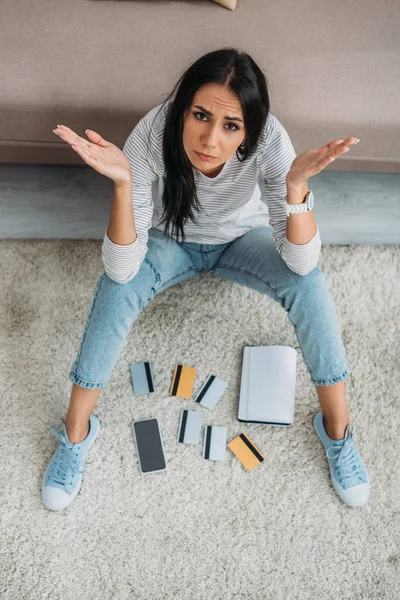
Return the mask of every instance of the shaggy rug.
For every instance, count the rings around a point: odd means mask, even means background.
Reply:
[[[101,431],[88,454],[80,493],[66,510],[53,513],[41,503],[42,476],[59,442],[50,432],[51,423],[60,426],[67,411],[72,383],[67,376],[79,346],[97,277],[102,273],[101,240],[1,240],[0,245],[2,272],[0,311],[0,376],[1,380],[0,463],[1,524],[0,541],[0,595],[3,600],[63,599],[206,600],[400,599],[400,445],[399,408],[400,246],[322,246],[319,268],[329,274],[329,287],[334,299],[350,370],[345,389],[356,442],[372,478],[369,504],[356,509],[343,504],[332,487],[325,453],[311,422],[320,405],[303,358],[298,350],[296,397],[294,426],[289,428],[240,423],[237,418],[242,353],[244,345],[299,345],[292,325],[280,304],[256,291],[205,273],[176,285],[157,295],[135,321],[106,388],[102,392],[94,412],[100,419]],[[249,473],[228,448],[224,462],[203,461],[201,447],[176,443],[181,408],[200,409],[194,401],[168,396],[176,363],[197,367],[194,394],[211,372],[229,383],[214,412],[203,408],[203,423],[228,427],[228,442],[244,431],[265,456],[265,461]],[[167,457],[167,472],[141,476],[132,429],[132,419],[158,417]],[[151,360],[157,389],[151,396],[134,397],[129,364]]]

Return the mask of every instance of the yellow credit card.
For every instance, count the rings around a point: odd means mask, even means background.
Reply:
[[[264,457],[256,446],[251,441],[246,434],[242,433],[233,440],[227,445],[249,472],[253,469],[263,461],[264,461]]]
[[[175,396],[183,398],[190,399],[193,391],[194,384],[196,373],[196,368],[184,365],[177,364],[175,369],[169,394],[172,396]]]

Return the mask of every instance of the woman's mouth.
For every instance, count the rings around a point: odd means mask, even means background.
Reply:
[[[195,151],[195,152],[200,159],[204,161],[211,161],[216,159],[216,157],[211,156],[199,153],[200,152]]]

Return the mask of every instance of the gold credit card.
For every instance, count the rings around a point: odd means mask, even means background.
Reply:
[[[233,440],[227,445],[249,472],[253,469],[263,461],[264,461],[264,457],[255,445],[251,441],[246,434],[242,433]]]
[[[175,369],[169,394],[172,396],[175,396],[183,398],[190,399],[193,391],[194,384],[196,373],[196,368],[184,365],[177,364]]]

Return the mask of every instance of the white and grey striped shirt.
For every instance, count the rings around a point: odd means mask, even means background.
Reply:
[[[232,241],[256,226],[273,226],[272,238],[280,255],[290,269],[300,275],[305,275],[315,267],[319,259],[321,244],[319,228],[309,243],[299,245],[291,243],[286,237],[286,212],[283,204],[286,193],[286,176],[296,155],[288,133],[276,117],[269,113],[255,153],[243,162],[237,160],[236,152],[224,165],[217,177],[210,178],[194,168],[196,187],[201,206],[200,213],[195,213],[197,224],[189,220],[184,225],[185,241],[206,244],[219,244]],[[163,157],[162,145],[166,106],[156,115],[161,105],[158,105],[147,113],[137,124],[125,142],[123,151],[129,160],[132,172],[132,201],[137,239],[130,245],[117,245],[109,239],[106,227],[102,247],[102,258],[105,271],[110,278],[119,283],[126,283],[135,277],[147,252],[148,230],[152,227],[163,231],[164,224],[159,224],[163,212],[162,195],[166,174]],[[264,195],[261,190],[264,181]]]

